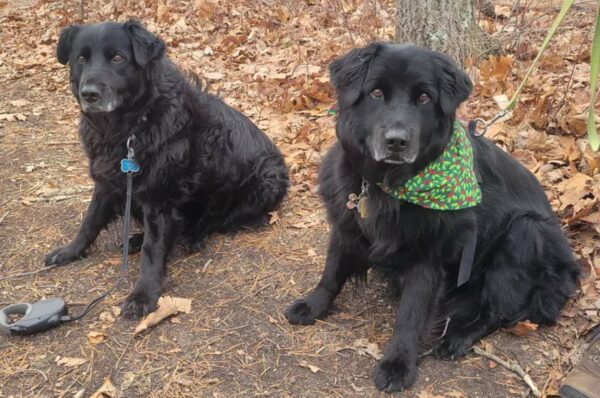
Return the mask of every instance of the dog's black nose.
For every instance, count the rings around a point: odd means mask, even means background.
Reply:
[[[83,87],[82,87],[80,91],[80,95],[85,101],[89,103],[93,103],[97,101],[98,100],[100,96],[100,92],[99,88],[93,85],[87,85]]]
[[[409,141],[409,135],[407,131],[403,129],[395,129],[393,130],[388,130],[384,135],[384,141],[386,149],[391,152],[400,152],[404,150],[408,147]]]

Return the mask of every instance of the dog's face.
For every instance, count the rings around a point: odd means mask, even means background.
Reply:
[[[147,88],[153,63],[163,57],[165,47],[163,42],[134,21],[129,21],[124,24],[120,24],[111,22],[93,25],[74,25],[64,28],[61,32],[57,49],[57,57],[60,63],[70,65],[70,87],[84,113],[92,113],[111,112],[124,105],[131,104],[141,97]]]
[[[448,57],[440,53],[409,45],[401,45],[374,43],[364,48],[353,50],[346,55],[333,61],[330,66],[331,80],[338,93],[338,102],[340,110],[337,133],[345,150],[361,153],[361,157],[368,157],[379,164],[390,166],[411,164],[427,151],[443,148],[449,139],[448,124],[453,120],[456,109],[469,95],[472,88],[471,81],[465,73],[456,67]]]

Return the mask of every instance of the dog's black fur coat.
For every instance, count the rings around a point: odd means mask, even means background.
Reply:
[[[339,113],[336,130],[338,141],[323,160],[320,172],[320,194],[325,204],[331,228],[327,260],[321,280],[315,290],[306,297],[293,303],[285,312],[289,322],[297,324],[309,324],[327,315],[330,306],[348,278],[354,276],[365,277],[369,266],[379,268],[399,291],[400,299],[394,333],[374,374],[375,385],[379,390],[395,391],[412,386],[416,377],[417,348],[422,336],[427,336],[450,315],[451,321],[447,333],[436,348],[437,355],[454,358],[463,355],[476,341],[502,327],[508,327],[525,318],[542,325],[554,324],[566,300],[575,290],[579,270],[541,186],[531,173],[485,138],[472,138],[475,171],[481,180],[482,201],[477,207],[455,211],[430,210],[393,198],[377,187],[379,181],[393,187],[401,184],[439,156],[450,139],[457,107],[467,98],[472,88],[469,78],[442,54],[412,46],[376,43],[355,50],[331,63],[331,81],[338,92]],[[407,148],[419,148],[415,161],[397,165],[374,160],[378,149],[377,134],[391,127],[409,130]],[[456,282],[462,250],[473,228],[477,228],[477,250],[470,281],[457,289]],[[370,183],[366,220],[346,208],[349,193],[359,193],[363,177]],[[419,103],[420,93],[426,93],[423,103]]]
[[[122,308],[126,317],[140,317],[154,310],[161,290],[167,258],[178,235],[189,242],[200,242],[213,232],[235,230],[241,227],[261,224],[284,196],[288,187],[288,174],[281,152],[249,119],[217,98],[201,90],[198,84],[189,82],[166,57],[164,43],[134,20],[124,24],[112,23],[67,26],[61,33],[57,50],[58,61],[69,65],[71,90],[82,108],[79,133],[89,161],[89,171],[95,185],[91,203],[78,233],[73,242],[46,255],[46,264],[64,264],[84,256],[102,228],[123,213],[127,177],[120,171],[120,160],[127,156],[126,142],[133,133],[136,137],[132,143],[141,171],[133,179],[132,215],[145,226],[143,235],[132,235],[132,251],[142,249],[140,278]]]

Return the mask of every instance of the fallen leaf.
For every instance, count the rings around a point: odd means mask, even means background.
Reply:
[[[10,122],[20,121],[24,121],[28,119],[25,115],[21,113],[16,113],[18,114],[0,114],[0,121],[4,120]]]
[[[103,261],[103,264],[106,265],[114,266],[119,265],[121,264],[122,260],[121,258],[115,257],[116,258],[107,259]]]
[[[578,173],[558,184],[557,189],[562,192],[559,198],[561,203],[559,209],[562,210],[571,205],[575,205],[579,201],[587,195],[591,193],[591,186],[593,179],[590,177],[582,173]]]
[[[314,373],[321,371],[321,369],[316,366],[310,364],[304,361],[302,361],[299,363],[301,367],[304,367],[310,369],[311,372]]]
[[[90,331],[87,335],[88,343],[93,346],[98,344],[102,342],[105,339],[106,335],[105,333],[97,331]]]
[[[291,76],[291,78],[294,78],[305,75],[309,76],[312,75],[319,73],[321,71],[321,67],[317,65],[305,64],[301,65],[299,65],[294,71]]]
[[[270,225],[276,224],[278,223],[280,219],[278,214],[277,211],[275,211],[267,213],[271,216],[269,222]]]
[[[418,398],[444,398],[444,396],[440,395],[434,395],[431,391],[427,390],[424,390],[418,393]]]
[[[202,74],[206,79],[214,81],[221,80],[226,76],[223,73],[219,72],[207,72]]]
[[[124,391],[131,387],[136,376],[135,373],[131,372],[127,372],[122,376],[122,381],[120,387],[121,391]]]
[[[23,99],[19,99],[17,100],[9,101],[10,104],[15,107],[22,107],[30,104],[30,101]]]
[[[538,325],[529,321],[525,320],[527,321],[521,321],[517,323],[514,327],[509,330],[509,332],[517,336],[522,337],[533,331],[537,330],[538,329]]]
[[[191,313],[191,299],[164,296],[159,298],[157,310],[147,316],[139,323],[134,332],[134,334],[138,334],[143,331],[157,324],[169,316],[174,315],[180,312]]]
[[[168,6],[162,2],[157,5],[156,18],[158,22],[164,23],[169,22],[171,18],[171,14]]]
[[[78,391],[77,392],[73,397],[74,398],[82,398],[85,393],[85,388],[83,388]]]
[[[92,398],[116,398],[117,396],[117,390],[116,388],[108,378],[106,378],[102,386],[95,392],[89,397]]]
[[[380,349],[377,343],[373,342],[369,342],[366,338],[361,338],[354,341],[353,345],[353,349],[360,355],[366,354],[378,360],[382,358],[382,354]]]
[[[64,357],[57,357],[56,363],[61,366],[72,367],[83,365],[87,360],[84,358]]]

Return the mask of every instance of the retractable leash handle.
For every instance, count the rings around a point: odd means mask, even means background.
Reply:
[[[52,298],[36,302],[35,304],[24,303],[12,304],[0,310],[0,333],[7,335],[29,335],[48,330],[71,319],[67,316],[68,309],[64,301],[58,298]],[[9,322],[9,315],[22,315],[21,319],[13,323]]]
[[[12,336],[29,335],[45,331],[67,322],[75,321],[82,318],[116,288],[125,275],[128,263],[128,243],[131,215],[132,175],[138,173],[141,169],[135,158],[134,150],[131,144],[136,135],[132,134],[127,141],[127,158],[121,160],[121,171],[127,175],[126,210],[125,208],[124,226],[123,259],[117,280],[110,289],[88,304],[82,312],[75,316],[69,316],[67,306],[62,299],[54,298],[39,301],[33,304],[25,303],[12,304],[0,310],[0,334]],[[21,319],[13,323],[9,320],[9,315],[20,315]]]

